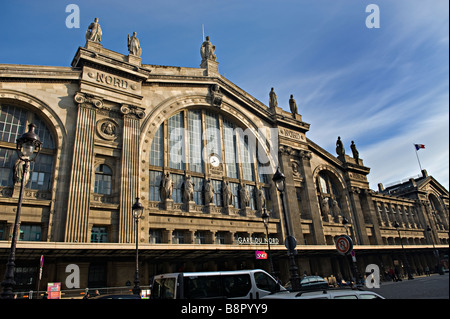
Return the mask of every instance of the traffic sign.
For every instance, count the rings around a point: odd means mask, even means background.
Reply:
[[[289,250],[294,250],[296,248],[297,242],[295,238],[296,237],[291,236],[287,236],[285,240],[285,247]]]
[[[336,248],[339,253],[343,255],[345,255],[352,251],[353,247],[352,239],[348,236],[346,235],[342,235],[338,237],[336,241]]]

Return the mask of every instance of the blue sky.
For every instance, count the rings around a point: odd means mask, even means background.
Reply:
[[[272,86],[276,90],[279,105],[288,110],[289,95],[293,93],[304,121],[312,125],[307,137],[334,155],[337,136],[341,136],[347,153],[351,155],[350,144],[354,139],[365,165],[372,168],[369,179],[371,189],[377,189],[377,183],[387,184],[417,175],[420,171],[413,143],[425,144],[427,148],[418,152],[422,166],[449,190],[449,4],[447,0],[338,0],[271,1],[263,0],[206,0],[94,1],[56,0],[26,1],[2,1],[0,8],[0,63],[69,66],[78,47],[84,45],[87,26],[98,16],[103,30],[102,45],[107,48],[127,55],[126,36],[136,30],[141,43],[143,63],[148,64],[199,67],[202,38],[202,23],[215,46],[220,73],[268,106],[268,94]],[[67,29],[65,7],[73,3],[80,7],[80,28]],[[365,23],[367,15],[366,6],[370,4],[377,4],[380,10],[380,28],[367,28]]]

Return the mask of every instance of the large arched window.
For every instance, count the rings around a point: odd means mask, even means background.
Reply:
[[[248,208],[257,210],[257,201],[256,196],[258,187],[263,187],[268,201],[271,201],[267,188],[269,179],[257,169],[261,166],[257,158],[257,147],[256,139],[250,130],[241,127],[234,121],[227,116],[220,113],[197,108],[182,111],[173,115],[162,124],[156,131],[151,144],[149,155],[149,201],[160,201],[159,186],[163,172],[170,172],[170,176],[173,182],[172,198],[176,204],[183,201],[182,191],[185,178],[190,175],[194,184],[194,200],[197,205],[205,205],[204,185],[212,185],[214,191],[213,204],[219,207],[224,205],[222,189],[225,180],[232,195],[232,205],[236,208],[243,208],[240,189],[244,188],[248,191],[249,197]]]
[[[322,216],[325,221],[335,222],[339,222],[339,218],[344,216],[342,210],[342,195],[339,189],[335,176],[331,173],[325,170],[318,173],[316,182],[318,197],[319,202],[321,207]]]
[[[13,186],[13,167],[18,157],[16,151],[16,140],[23,134],[24,134],[28,124],[32,123],[36,125],[36,132],[43,143],[41,152],[34,162],[30,162],[30,178],[25,188],[47,191],[51,190],[51,184],[53,172],[54,158],[56,152],[54,138],[44,121],[36,114],[26,108],[7,103],[0,102],[0,186]]]

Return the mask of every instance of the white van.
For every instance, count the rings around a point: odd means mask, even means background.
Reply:
[[[253,270],[228,271],[206,272],[196,272],[174,273],[163,274],[154,276],[152,287],[151,299],[259,299],[268,294],[286,290],[270,275],[263,270],[259,269]]]

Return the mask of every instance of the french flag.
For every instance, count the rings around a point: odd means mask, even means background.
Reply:
[[[414,144],[416,149],[416,151],[420,149],[425,149],[425,145],[423,144]]]

